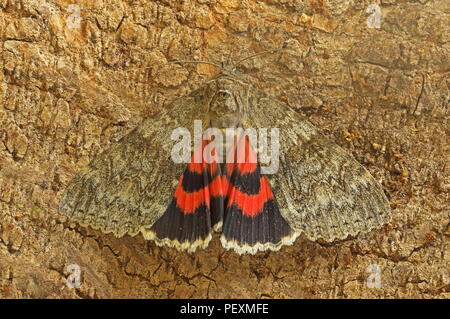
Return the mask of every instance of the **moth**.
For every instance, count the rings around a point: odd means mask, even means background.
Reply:
[[[154,240],[156,244],[191,252],[207,246],[215,232],[220,233],[222,246],[227,249],[233,249],[239,254],[270,250],[278,250],[284,245],[291,245],[299,235],[304,234],[308,239],[332,242],[378,228],[390,221],[390,207],[382,188],[366,169],[339,146],[327,138],[310,122],[288,106],[252,86],[235,72],[236,65],[223,65],[220,73],[194,92],[175,101],[161,112],[146,119],[127,135],[92,160],[88,167],[71,181],[65,191],[60,206],[61,211],[72,220],[118,237],[141,234],[148,240]],[[188,163],[174,163],[171,156],[175,142],[171,137],[175,129],[184,128],[194,135],[194,121],[201,121],[203,129],[214,128],[222,131],[232,128],[279,128],[278,171],[274,174],[263,174],[257,154],[260,149],[244,134],[236,135],[227,142],[219,142],[211,136],[203,135],[197,143],[193,143],[191,151],[192,156]],[[232,160],[238,153],[243,154],[241,161]],[[203,156],[209,144],[210,157]],[[217,160],[221,149],[225,160]]]

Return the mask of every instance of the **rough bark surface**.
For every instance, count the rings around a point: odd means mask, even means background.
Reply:
[[[447,0],[375,0],[269,0],[265,1],[209,0],[187,1],[79,1],[76,8],[68,1],[0,0],[0,298],[100,298],[104,297],[207,298],[326,298],[387,297],[450,298],[449,217],[450,167],[449,162],[450,8]],[[207,249],[190,254],[157,247],[140,236],[119,238],[69,223],[57,210],[65,184],[98,153],[128,132],[145,117],[163,108],[174,99],[198,87],[218,70],[208,65],[177,65],[168,62],[175,59],[221,61],[231,55],[236,58],[279,47],[285,42],[291,50],[247,61],[240,70],[253,75],[256,85],[305,115],[331,138],[354,155],[381,183],[390,197],[394,219],[384,229],[331,244],[311,242],[301,238],[281,251],[241,256],[224,250],[216,237]],[[81,288],[69,288],[66,283],[72,263],[80,266]],[[381,288],[371,288],[366,283],[380,269]],[[367,10],[374,2],[381,8],[380,28],[376,28],[376,11]],[[77,7],[82,20],[77,22]]]

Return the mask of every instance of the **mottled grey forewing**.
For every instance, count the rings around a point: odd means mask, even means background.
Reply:
[[[172,199],[173,193],[186,164],[175,164],[171,158],[171,150],[175,142],[171,138],[172,130],[179,127],[184,127],[190,130],[192,135],[194,119],[201,119],[204,111],[196,100],[194,91],[192,96],[185,97],[176,101],[164,111],[143,121],[140,125],[123,138],[95,158],[88,167],[71,181],[64,194],[60,207],[63,213],[83,226],[88,226],[120,237],[126,234],[136,235],[142,227],[149,227],[162,215]]]
[[[371,230],[381,226],[390,220],[390,209],[388,201],[379,183],[352,156],[326,137],[307,120],[283,103],[267,97],[258,91],[253,91],[249,105],[248,126],[269,128],[276,127],[280,128],[280,164],[278,172],[273,175],[268,175],[271,185],[281,212],[293,229],[300,233],[304,232],[309,239],[314,240],[321,238],[327,241],[331,241]]]

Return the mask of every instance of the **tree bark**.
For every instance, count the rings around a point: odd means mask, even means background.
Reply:
[[[68,6],[67,1],[1,0],[0,11],[0,298],[102,298],[106,297],[171,298],[450,298],[449,271],[449,121],[449,15],[447,1],[383,1],[375,6],[372,1],[296,0],[238,1],[234,0],[162,1],[88,1]],[[331,138],[354,155],[381,183],[390,197],[393,219],[384,229],[331,244],[312,242],[300,237],[294,244],[279,251],[240,256],[223,248],[216,237],[207,249],[190,254],[156,246],[139,236],[119,238],[73,224],[58,212],[58,204],[67,182],[96,155],[136,126],[141,120],[162,109],[170,102],[198,87],[218,71],[213,66],[197,64],[172,64],[171,60],[236,60],[262,51],[280,48],[284,44],[290,49],[249,60],[242,64],[240,71],[251,75],[258,88],[283,101],[307,117]],[[76,270],[80,269],[80,288],[69,288]]]

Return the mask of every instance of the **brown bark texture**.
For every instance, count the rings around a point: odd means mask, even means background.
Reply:
[[[447,0],[265,0],[131,1],[0,0],[0,298],[311,298],[450,298],[449,217],[450,166],[449,162],[450,6]],[[253,76],[255,86],[289,105],[305,116],[370,170],[389,195],[393,219],[384,229],[330,244],[299,239],[294,244],[279,251],[240,256],[223,248],[216,237],[207,248],[191,254],[157,246],[139,236],[119,238],[71,223],[58,212],[58,205],[65,187],[72,177],[84,168],[94,156],[130,131],[143,119],[161,110],[176,98],[188,94],[217,72],[215,67],[202,64],[173,64],[172,60],[196,60],[219,61],[242,58],[261,51],[279,48],[284,44],[290,49],[246,61],[239,70]],[[76,273],[76,266],[80,269],[80,288],[71,288],[67,284]]]

